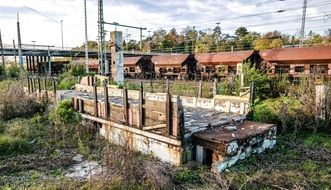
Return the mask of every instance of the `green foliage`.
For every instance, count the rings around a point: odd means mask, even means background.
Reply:
[[[307,136],[304,140],[304,144],[305,146],[314,148],[317,147],[322,147],[330,149],[331,147],[331,137],[326,134],[320,133],[315,133],[317,134],[312,134]]]
[[[31,145],[29,145],[27,141],[23,139],[18,137],[14,137],[6,135],[0,135],[0,149],[1,155],[4,155],[19,154],[31,152]]]
[[[175,180],[181,182],[195,182],[199,179],[199,175],[198,171],[196,171],[188,169],[185,169],[179,172],[175,175]]]
[[[7,76],[11,78],[16,79],[20,76],[20,70],[19,66],[15,64],[11,64],[7,69]]]
[[[5,66],[4,65],[0,65],[0,80],[4,80],[6,77],[6,73]]]
[[[137,83],[127,83],[127,89],[130,90],[140,90],[140,85]]]
[[[230,95],[234,96],[235,95],[239,95],[240,89],[240,81],[239,77],[235,76],[237,77],[232,78],[234,79],[225,80],[219,83],[217,87],[217,94],[226,95]]]
[[[81,64],[72,64],[71,67],[70,71],[71,75],[76,76],[76,77],[79,76],[85,76],[86,74],[86,70],[85,65]]]
[[[77,82],[77,77],[75,77],[71,75],[67,74],[69,73],[64,73],[64,74],[60,76],[60,82],[58,86],[57,85],[57,89],[61,90],[65,90],[72,89],[75,85]]]
[[[78,124],[81,120],[81,115],[75,110],[73,108],[70,100],[64,100],[60,102],[54,110],[53,109],[49,115],[49,117],[50,121],[54,123],[56,125],[67,125],[72,124],[70,125]]]

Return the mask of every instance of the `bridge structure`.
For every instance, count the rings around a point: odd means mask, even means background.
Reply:
[[[83,49],[73,48],[66,47],[66,48],[57,47],[49,46],[45,46],[23,45],[22,43],[22,56],[35,56],[48,57],[46,56],[55,57],[63,57],[84,58],[85,56],[85,52]],[[164,55],[165,53],[146,52],[136,51],[123,51],[124,57],[130,57],[146,55]],[[15,49],[13,45],[4,44],[3,47],[3,52],[4,56],[18,56],[19,52],[17,48],[16,47]],[[88,51],[89,57],[90,58],[98,58],[98,50],[96,49],[92,49]],[[111,59],[111,54],[109,49],[106,53],[107,58]]]

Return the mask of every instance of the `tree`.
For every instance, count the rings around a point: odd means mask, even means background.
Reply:
[[[246,27],[240,27],[236,29],[235,33],[236,37],[240,39],[244,37],[249,33]]]
[[[273,39],[270,45],[269,44],[270,48],[274,49],[277,48],[281,48],[283,44],[283,43],[282,39],[278,38],[280,39]]]
[[[254,44],[255,44],[254,49],[256,50],[260,50],[269,49],[269,43],[270,45],[269,39],[263,38],[256,40]]]

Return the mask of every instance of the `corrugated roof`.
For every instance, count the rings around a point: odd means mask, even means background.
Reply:
[[[249,51],[241,51],[229,52],[209,53],[199,53],[195,55],[195,57],[199,64],[206,65],[227,64],[234,64],[242,62],[250,57],[254,52],[253,50]]]
[[[182,66],[182,65],[189,56],[189,54],[183,54],[179,55],[170,55],[158,56],[154,56],[152,57],[152,61],[155,65],[156,66]]]
[[[133,67],[137,65],[141,58],[141,56],[139,57],[128,57],[124,58],[124,67]]]
[[[289,62],[305,62],[309,63],[310,61],[321,62],[331,62],[331,47],[329,46],[318,46],[320,47],[316,47],[294,48],[285,48],[281,49],[263,50],[260,51],[260,54],[263,59],[268,62],[278,62],[282,63]]]

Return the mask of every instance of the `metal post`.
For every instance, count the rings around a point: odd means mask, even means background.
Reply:
[[[36,77],[33,77],[33,80],[34,92],[37,92]]]
[[[64,49],[63,36],[63,20],[60,21],[61,25],[61,35],[62,47],[62,51]]]
[[[171,100],[170,87],[169,82],[167,79],[167,84],[166,101],[166,125],[168,130],[168,134],[169,136],[173,135],[172,122],[172,111]]]
[[[129,106],[128,101],[128,92],[127,87],[124,87],[123,92],[123,97],[124,113],[124,118],[127,126],[128,124],[129,126],[128,111],[128,104]]]
[[[41,82],[39,77],[37,78],[38,84],[39,95],[40,93],[41,95]]]
[[[0,31],[0,46],[1,52],[2,64],[5,65],[5,61],[4,56],[3,46],[1,34],[1,29]]]
[[[51,57],[50,52],[50,48],[48,45],[48,65],[49,69],[48,67],[48,73],[50,77],[52,75],[51,70],[51,66],[50,55]]]
[[[254,82],[253,80],[250,84],[250,104],[252,107],[254,103],[255,93],[255,89]]]
[[[35,61],[35,57],[33,56],[31,56],[32,62],[32,67],[33,73],[36,73],[36,68]]]
[[[144,116],[143,111],[143,93],[144,95],[143,90],[143,82],[140,83],[139,99],[139,128],[142,129],[143,127],[143,120]]]
[[[54,98],[56,98],[56,80],[53,78],[52,82],[53,80],[53,90]]]
[[[144,29],[140,28],[140,51],[142,51],[142,30]]]
[[[97,117],[98,117],[98,98],[97,91],[97,87],[96,83],[93,84],[93,88],[94,102],[94,116]]]
[[[105,100],[104,98],[105,102],[104,101],[105,105],[105,117],[108,118],[110,117],[109,104],[109,100],[108,89],[108,85],[107,87],[108,81],[106,80],[104,80],[103,87],[104,85],[104,90]]]
[[[87,74],[89,72],[88,59],[88,41],[87,26],[87,15],[86,4],[86,0],[84,0],[84,16],[85,20],[84,18],[85,24],[85,64]]]
[[[198,98],[202,98],[202,80],[200,80],[199,83],[198,96]]]
[[[28,87],[28,92],[31,93],[30,79],[28,75],[27,77]]]
[[[13,40],[13,44],[14,54],[14,63],[17,64],[16,52],[15,41],[16,40]]]
[[[44,78],[44,88],[46,99],[47,103],[48,101],[48,97],[47,84],[47,78]]]
[[[301,35],[300,42],[300,47],[303,47],[304,39],[305,35],[305,31],[306,17],[307,1],[308,0],[304,0],[303,7],[302,22],[300,34]]]
[[[31,76],[30,78],[29,82],[30,80],[31,89],[31,93],[34,93],[34,89],[33,80]]]
[[[19,58],[19,62],[20,68],[21,70],[25,69],[23,68],[23,64],[22,49],[21,37],[20,30],[19,15],[17,12],[17,28],[18,42],[18,46]]]

